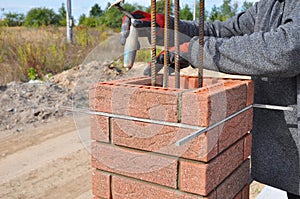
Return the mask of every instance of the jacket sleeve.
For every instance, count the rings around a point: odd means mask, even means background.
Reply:
[[[242,12],[235,16],[229,19],[224,22],[219,21],[209,22],[205,22],[204,27],[204,32],[205,36],[221,37],[222,38],[226,37],[239,36],[246,34],[251,34],[254,30],[257,2],[253,7],[249,8],[246,12]],[[188,36],[191,38],[199,35],[199,21],[194,21],[180,20],[180,22],[179,27],[180,27],[179,31],[183,34]],[[171,18],[171,27],[173,27],[174,20],[175,19]]]
[[[205,37],[204,52],[204,67],[207,69],[233,74],[255,75],[262,76],[285,77],[290,77],[295,76],[300,73],[300,25],[293,22],[288,23],[280,26],[276,29],[269,32],[255,32],[249,35],[237,36],[229,38]],[[198,37],[194,37],[191,41],[189,49],[190,53],[190,60],[192,64],[197,62],[198,46]]]

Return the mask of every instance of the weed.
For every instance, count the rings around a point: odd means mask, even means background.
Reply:
[[[30,80],[35,80],[37,76],[36,71],[35,69],[31,67],[31,68],[28,69],[27,73]]]
[[[0,84],[15,80],[27,81],[30,78],[28,74],[29,69],[31,68],[35,69],[36,77],[34,78],[41,78],[47,74],[56,74],[62,71],[81,64],[88,53],[98,45],[100,41],[106,39],[108,35],[98,28],[75,27],[73,32],[74,38],[72,44],[66,43],[66,28],[50,27],[33,28],[17,27],[0,27]]]

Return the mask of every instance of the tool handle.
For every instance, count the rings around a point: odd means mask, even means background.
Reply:
[[[124,14],[131,19],[134,19],[133,15],[127,11],[122,7],[118,4],[114,6],[116,7]]]

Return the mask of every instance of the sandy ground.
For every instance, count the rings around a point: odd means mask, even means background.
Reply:
[[[36,128],[28,129],[23,133],[19,134],[10,134],[5,137],[5,133],[1,133],[0,144],[0,198],[15,199],[55,198],[74,199],[83,199],[92,198],[91,187],[91,176],[90,155],[88,151],[84,146],[79,138],[78,132],[84,132],[80,129],[76,129],[75,120],[70,116],[62,118],[58,121],[52,121]],[[254,181],[251,186],[251,199],[255,198],[264,186]]]
[[[72,198],[83,199],[92,198],[90,178],[91,178],[90,155],[79,139],[75,126],[74,121],[72,117],[66,117],[58,121],[53,121],[36,128],[28,129],[23,134],[10,134],[6,136],[2,132],[0,142],[0,198],[14,199],[41,198]]]

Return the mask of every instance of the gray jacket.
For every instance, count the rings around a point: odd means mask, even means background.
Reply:
[[[245,12],[241,13],[225,22],[205,23],[205,33],[204,62],[205,68],[232,74],[240,74],[251,75],[255,83],[255,103],[276,105],[293,107],[295,111],[286,111],[254,109],[252,164],[251,172],[254,179],[263,183],[285,190],[294,194],[300,195],[300,162],[299,158],[300,154],[300,121],[298,118],[300,115],[300,0],[261,0]],[[189,21],[181,21],[180,27],[180,31],[190,37],[198,35],[198,23]],[[199,38],[196,37],[192,39],[190,46],[192,54],[198,51],[194,41]]]

